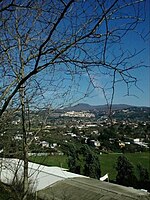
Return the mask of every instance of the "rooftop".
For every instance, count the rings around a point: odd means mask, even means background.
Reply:
[[[104,182],[94,179],[88,178],[79,177],[75,178],[71,178],[60,181],[40,191],[38,191],[38,196],[43,199],[50,200],[54,199],[61,200],[63,199],[72,200],[121,200],[119,199],[126,200],[150,200],[150,194],[146,192],[128,187],[126,187],[106,182]]]
[[[150,193],[143,191],[134,189],[130,187],[126,187],[119,185],[101,181],[96,179],[92,179],[84,176],[69,172],[62,168],[58,167],[50,167],[30,162],[29,163],[29,176],[31,179],[38,196],[42,199],[47,200],[105,200],[121,200],[119,199],[126,200],[150,200]],[[1,181],[8,184],[12,182],[13,179],[17,172],[18,177],[22,177],[23,169],[23,164],[24,164],[22,160],[6,158],[0,158],[1,165],[1,175],[0,177]]]

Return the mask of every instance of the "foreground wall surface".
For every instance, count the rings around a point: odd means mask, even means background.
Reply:
[[[38,196],[42,199],[47,200],[51,200],[55,199],[60,200],[112,200],[150,200],[150,194],[146,192],[138,190],[128,187],[121,186],[119,185],[106,182],[104,182],[94,179],[88,178],[90,179],[79,177],[81,178],[72,178],[66,179],[63,181],[58,182],[54,185],[50,186],[45,189],[38,192]]]

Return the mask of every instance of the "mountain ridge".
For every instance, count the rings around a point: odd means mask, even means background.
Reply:
[[[92,105],[85,103],[80,103],[73,106],[70,106],[63,109],[65,111],[85,111],[100,110],[98,111],[102,110],[100,111],[104,110],[108,110],[109,108],[106,104],[102,105]],[[135,106],[124,104],[113,104],[112,106],[112,110],[126,109],[129,108],[133,107],[137,107],[139,106]]]

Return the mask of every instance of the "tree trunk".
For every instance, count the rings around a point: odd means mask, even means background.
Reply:
[[[23,138],[23,156],[24,164],[23,185],[23,198],[21,199],[26,200],[27,200],[28,186],[28,152],[27,137],[26,129],[25,118],[25,88],[23,85],[20,90],[20,94],[21,106],[22,122],[22,126]]]

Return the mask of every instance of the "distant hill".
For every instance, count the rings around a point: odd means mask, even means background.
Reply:
[[[79,103],[79,104],[72,106],[64,108],[64,111],[106,111],[108,110],[108,106],[106,105],[91,105],[84,103]],[[116,110],[125,109],[129,108],[134,107],[134,106],[123,104],[115,104],[112,106],[112,110]]]
[[[113,104],[112,107],[112,111],[114,111],[113,113],[113,117],[119,120],[126,120],[128,119],[133,120],[146,121],[150,119],[150,107],[142,106],[133,106],[125,104]],[[91,105],[84,103],[80,103],[78,104],[73,106],[67,107],[61,110],[61,113],[69,111],[75,111],[77,112],[82,111],[86,111],[95,114],[95,117],[99,117],[104,116],[108,114],[108,106],[106,105]]]

